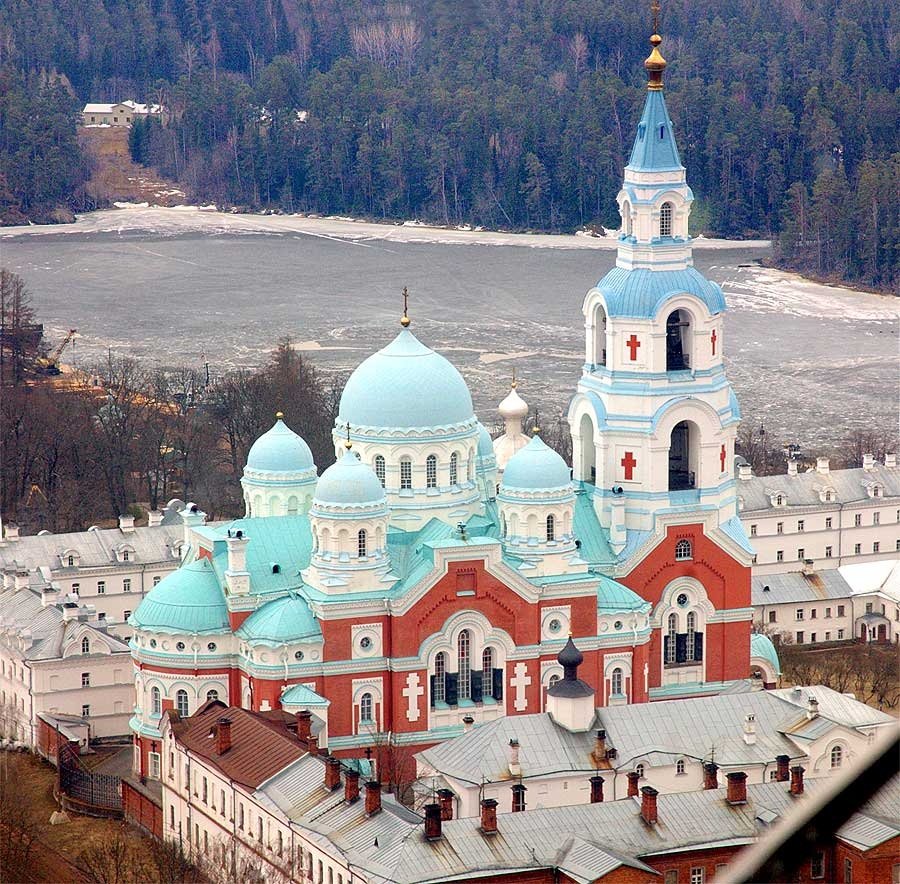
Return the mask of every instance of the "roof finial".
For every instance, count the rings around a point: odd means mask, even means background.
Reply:
[[[653,17],[653,33],[650,38],[652,49],[650,54],[644,63],[645,69],[649,72],[648,90],[663,90],[662,78],[666,65],[666,61],[658,49],[663,39],[659,34],[659,21],[660,5],[659,0],[652,0],[650,9]]]
[[[518,384],[515,365],[514,367],[513,365],[512,372],[511,389],[516,389]]]
[[[344,446],[347,451],[350,451],[352,447],[352,443],[350,437],[350,425],[347,421],[346,428],[346,438]]]
[[[275,415],[277,421],[278,420],[282,420],[284,416],[283,412],[281,411],[277,411]]]
[[[408,313],[408,290],[405,285],[402,291],[403,303],[403,315],[400,321],[401,326],[404,328],[408,328],[411,322]]]

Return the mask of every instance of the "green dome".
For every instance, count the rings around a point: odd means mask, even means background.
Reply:
[[[225,598],[211,563],[208,558],[201,558],[184,565],[166,577],[150,591],[130,617],[128,623],[133,627],[146,630],[186,634],[228,631],[230,627]]]
[[[501,490],[521,490],[534,491],[558,489],[570,486],[570,471],[568,466],[559,454],[545,444],[539,436],[535,436],[508,461],[502,477]]]
[[[315,470],[312,454],[306,442],[297,434],[289,428],[279,416],[272,428],[257,439],[252,446],[249,452],[246,465],[248,469],[265,472],[294,473]]]
[[[752,633],[750,641],[750,656],[767,660],[774,668],[775,675],[780,675],[781,671],[780,667],[780,663],[776,649],[770,638],[764,634],[758,633]]]
[[[347,450],[341,459],[324,471],[318,482],[313,500],[314,507],[318,504],[344,506],[371,506],[386,503],[385,491],[373,470],[359,459],[351,450]]]
[[[251,643],[260,642],[278,645],[292,643],[308,639],[321,638],[321,632],[318,622],[311,612],[306,601],[298,595],[289,595],[266,603],[251,615],[236,632],[239,637]]]

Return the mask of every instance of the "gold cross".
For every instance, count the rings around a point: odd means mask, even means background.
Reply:
[[[650,9],[653,16],[653,33],[655,34],[659,33],[659,14],[661,9],[659,0],[652,0]]]
[[[401,325],[406,329],[410,324],[410,320],[408,316],[408,289],[404,286],[402,293],[403,301],[404,305],[403,310],[403,315],[401,319]]]

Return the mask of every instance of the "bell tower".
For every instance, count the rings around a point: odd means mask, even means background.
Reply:
[[[723,367],[725,302],[721,289],[694,269],[688,223],[693,196],[688,184],[665,101],[663,79],[666,62],[660,50],[662,39],[655,31],[645,65],[648,75],[645,103],[617,199],[622,221],[615,265],[586,296],[583,306],[585,321],[585,364],[568,416],[573,442],[574,478],[593,499],[594,507],[617,553],[625,547],[630,532],[663,532],[665,524],[704,521],[709,529],[717,528],[737,515],[732,467],[739,408]],[[654,3],[654,31],[659,7]]]

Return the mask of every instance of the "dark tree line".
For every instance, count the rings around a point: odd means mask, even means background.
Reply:
[[[557,3],[516,0],[257,0],[162,2],[155,0],[18,0],[0,9],[0,60],[23,71],[59,69],[82,99],[109,100],[132,96],[165,104],[168,121],[135,137],[135,155],[184,183],[196,198],[232,205],[478,224],[566,231],[583,224],[618,225],[614,200],[640,108],[649,21],[643,4],[573,0]],[[668,0],[663,9],[669,103],[696,199],[696,229],[724,236],[775,235],[785,265],[890,287],[898,279],[898,174],[897,6],[868,0]]]

